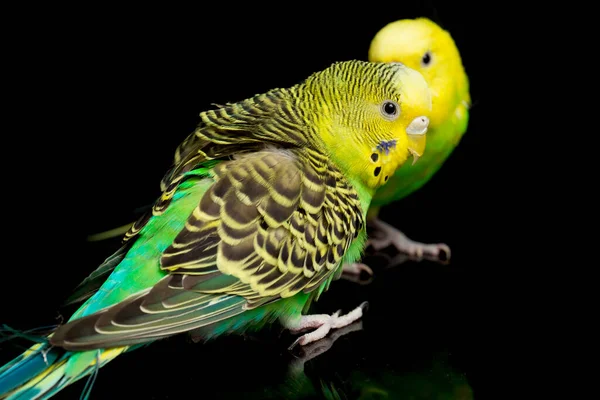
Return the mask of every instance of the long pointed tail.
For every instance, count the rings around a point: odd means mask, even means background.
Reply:
[[[69,385],[88,375],[91,378],[86,386],[82,397],[87,398],[96,375],[99,368],[103,366],[127,349],[126,347],[111,349],[80,352],[69,352],[59,348],[53,347],[46,341],[37,343],[8,363],[0,368],[0,399],[12,400],[39,399],[47,399]]]

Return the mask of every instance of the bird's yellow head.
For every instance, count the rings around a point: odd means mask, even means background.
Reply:
[[[371,43],[369,51],[369,60],[375,62],[400,62],[420,72],[424,77],[430,87],[433,107],[431,115],[431,127],[435,128],[448,119],[450,113],[454,112],[459,103],[464,102],[468,108],[470,104],[469,89],[469,82],[464,70],[459,52],[451,35],[429,19],[423,18],[416,19],[406,19],[393,22],[385,26],[376,34]]]
[[[329,68],[310,77],[304,84],[309,96],[303,96],[310,100],[311,119],[329,155],[347,176],[358,181],[365,187],[373,191],[387,182],[388,178],[413,155],[415,161],[424,152],[431,108],[430,94],[426,81],[420,73],[399,63],[373,63],[361,61],[349,61],[335,64]]]

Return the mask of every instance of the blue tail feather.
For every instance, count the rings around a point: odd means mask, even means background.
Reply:
[[[52,347],[47,343],[39,343],[34,345],[35,349],[30,349],[31,353],[26,352],[18,356],[0,369],[0,397],[1,397],[22,385],[38,375],[64,355],[65,351],[61,349]]]
[[[80,398],[85,400],[89,398],[100,368],[121,353],[112,351],[111,355],[106,355],[112,350],[96,350],[92,360],[84,361],[89,363],[73,368],[86,352],[72,352],[51,345],[47,337],[42,338],[5,327],[3,332],[10,332],[10,336],[14,338],[25,338],[30,339],[36,343],[6,364],[0,367],[0,399],[11,400],[48,399],[66,387],[87,376],[88,380],[84,388]]]

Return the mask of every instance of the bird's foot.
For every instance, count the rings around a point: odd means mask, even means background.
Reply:
[[[361,263],[354,263],[350,264],[344,264],[342,274],[342,278],[356,283],[363,284],[367,284],[371,282],[374,274],[371,268],[365,264]],[[364,275],[367,278],[363,278]]]
[[[302,353],[300,356],[296,356],[290,363],[289,368],[290,372],[294,373],[303,372],[305,363],[328,351],[337,339],[348,334],[349,333],[362,330],[363,327],[361,319],[332,332],[329,336],[302,347]]]
[[[427,259],[444,263],[449,261],[451,254],[450,249],[445,243],[431,244],[427,244],[414,241],[409,238],[399,230],[377,218],[370,222],[376,231],[369,237],[367,244],[371,246],[378,251],[392,244],[399,252],[404,253],[417,260]]]
[[[331,315],[324,314],[306,315],[302,315],[299,319],[285,321],[283,325],[293,333],[298,333],[307,329],[314,329],[314,330],[299,337],[289,348],[290,351],[297,345],[303,346],[321,339],[328,335],[331,329],[338,329],[349,325],[355,321],[361,318],[368,308],[368,302],[363,302],[361,305],[344,315],[340,315],[341,309]]]

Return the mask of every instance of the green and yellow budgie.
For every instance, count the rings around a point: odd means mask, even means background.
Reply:
[[[376,251],[392,244],[399,251],[418,258],[424,257],[435,260],[445,261],[450,258],[450,248],[445,244],[424,244],[412,240],[395,228],[378,218],[380,208],[402,199],[420,188],[427,183],[443,164],[458,144],[467,129],[471,102],[469,90],[469,81],[462,64],[459,52],[450,34],[432,21],[425,18],[397,20],[382,28],[374,37],[369,48],[369,62],[400,62],[420,72],[427,81],[430,88],[432,100],[432,110],[426,150],[417,164],[406,163],[396,171],[385,185],[378,189],[372,200],[368,215],[367,223],[375,229],[369,238],[369,243]],[[364,263],[345,266],[347,272],[372,272]]]
[[[360,257],[366,241],[365,218],[373,195],[406,161],[423,153],[432,100],[423,75],[399,63],[338,62],[290,88],[278,89],[201,113],[199,127],[177,148],[176,161],[161,183],[162,194],[147,214],[130,227],[122,247],[81,284],[73,301],[86,300],[67,322],[30,349],[0,369],[0,398],[17,399],[47,398],[124,353],[159,339],[187,331],[204,341],[224,333],[245,332],[279,320],[285,328],[295,331],[315,329],[297,338],[295,344],[304,345],[325,337],[331,329],[347,325],[362,317],[362,305],[345,315],[302,315],[342,271],[344,263],[352,263]]]

